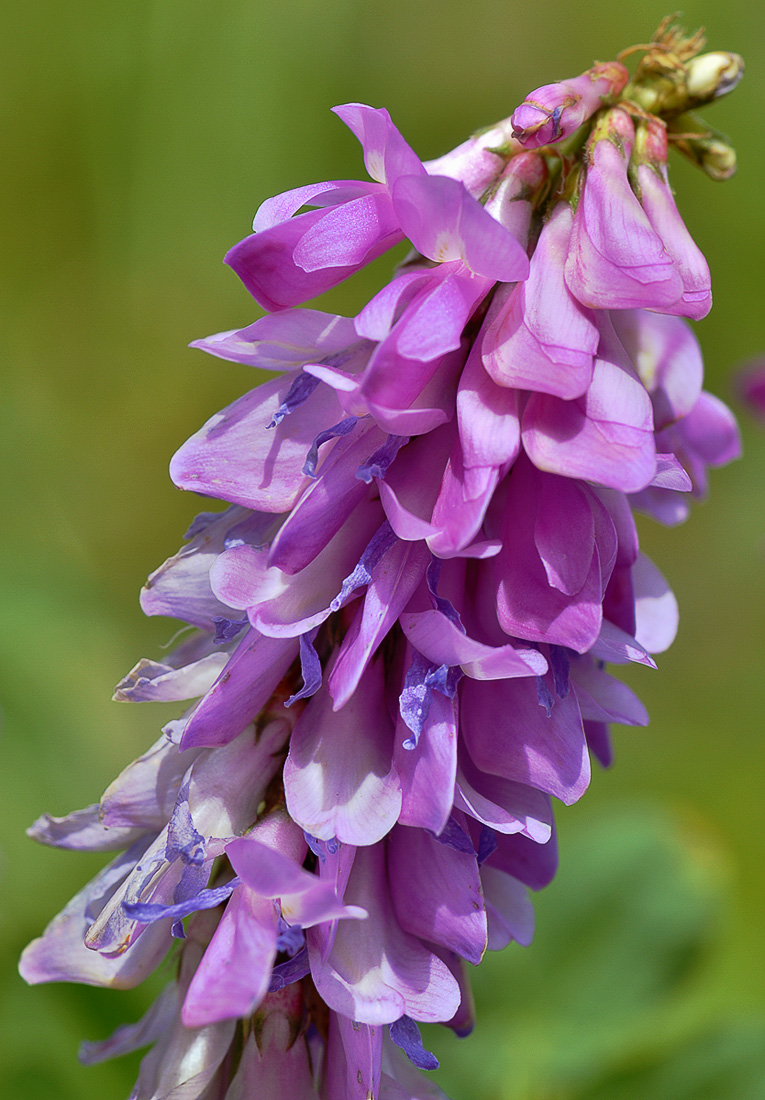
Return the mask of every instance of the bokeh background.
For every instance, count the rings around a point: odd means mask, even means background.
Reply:
[[[422,157],[437,156],[479,126],[507,115],[531,87],[571,75],[650,35],[666,9],[653,2],[490,0],[284,0],[116,0],[6,5],[0,97],[0,217],[3,223],[1,464],[0,615],[2,950],[0,1092],[17,1100],[119,1100],[130,1092],[139,1056],[85,1070],[76,1063],[76,1045],[141,1014],[157,987],[122,993],[65,986],[27,988],[15,973],[16,955],[102,861],[36,847],[23,830],[43,810],[61,814],[95,800],[120,768],[152,742],[173,708],[111,704],[111,686],[142,656],[159,656],[175,625],[141,618],[136,596],[146,574],[177,548],[188,522],[206,503],[172,488],[166,473],[169,456],[210,414],[255,383],[250,370],[185,349],[189,339],[252,322],[259,312],[220,258],[244,234],[261,199],[299,183],[363,173],[357,144],[328,108],[352,99],[385,106]],[[559,813],[563,870],[539,899],[537,943],[486,960],[475,976],[479,1026],[469,1041],[429,1032],[443,1065],[438,1080],[458,1100],[751,1100],[765,1096],[765,968],[761,964],[765,829],[762,795],[765,571],[765,433],[744,417],[746,460],[713,476],[711,498],[682,530],[643,523],[642,540],[678,592],[682,616],[679,638],[656,671],[630,675],[653,716],[649,729],[616,731],[616,768],[596,775],[583,803]],[[697,329],[706,356],[708,388],[730,400],[734,367],[765,351],[762,103],[765,44],[761,10],[748,0],[686,4],[685,25],[707,24],[710,45],[745,53],[749,73],[733,96],[706,114],[739,148],[739,175],[715,184],[683,162],[671,175],[685,218],[713,268],[716,307]],[[326,297],[329,308],[353,314],[385,275],[390,258]]]

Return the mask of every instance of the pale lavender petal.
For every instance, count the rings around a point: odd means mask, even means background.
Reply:
[[[377,1025],[393,1022],[405,1013],[415,1019],[430,1022],[451,1019],[460,1002],[459,986],[446,966],[428,947],[402,929],[394,914],[388,891],[383,848],[379,843],[357,849],[345,896],[346,903],[360,905],[369,911],[369,920],[340,922],[332,949],[326,961],[322,959],[323,939],[327,934],[321,926],[308,931],[307,938],[313,978],[318,991],[330,1008],[361,1023]]]
[[[83,888],[51,922],[41,937],[32,941],[23,952],[19,966],[22,978],[31,984],[53,981],[67,981],[117,988],[132,988],[144,981],[160,962],[171,946],[170,921],[154,925],[129,952],[109,957],[85,947],[84,937],[99,909],[119,890],[121,881],[131,871],[140,852],[146,846],[144,841],[139,849],[120,855]]]
[[[637,662],[655,669],[656,665],[649,653],[636,639],[605,619],[598,638],[590,651],[594,657],[611,663],[622,664],[630,662]]]
[[[309,482],[303,472],[305,457],[318,430],[325,424],[337,421],[342,413],[334,392],[328,387],[319,387],[312,397],[272,430],[266,429],[286,397],[291,379],[287,376],[263,384],[214,416],[180,448],[171,461],[171,476],[177,487],[232,501],[255,510],[278,513],[289,511]]]
[[[401,805],[400,785],[392,765],[393,726],[386,709],[383,662],[377,660],[366,669],[357,691],[338,713],[333,712],[331,695],[324,688],[312,698],[296,725],[290,740],[290,752],[284,767],[285,794],[290,815],[308,833],[325,840],[335,837],[346,844],[373,844],[385,835],[396,821]]]
[[[575,661],[572,667],[572,676],[576,693],[583,719],[587,721],[610,722],[643,726],[648,724],[648,715],[642,703],[627,685],[609,675],[595,664],[586,659]]]
[[[642,553],[633,567],[633,579],[635,590],[635,603],[637,626],[635,637],[650,653],[662,653],[672,644],[676,635],[679,616],[677,602],[665,579],[654,564]]]
[[[192,749],[180,754],[177,744],[164,732],[156,743],[144,754],[125,768],[106,790],[102,796],[99,809],[101,822],[109,828],[139,825],[159,833],[171,816],[183,777],[199,755],[201,749]]]
[[[142,827],[106,827],[102,822],[97,803],[84,809],[75,811],[63,817],[54,817],[47,813],[38,818],[27,830],[27,836],[40,843],[63,849],[93,851],[110,851],[119,850],[129,847],[146,829]]]
[[[693,408],[682,424],[683,434],[688,444],[700,458],[704,462],[712,466],[723,465],[739,457],[741,453],[741,441],[735,418],[729,408],[717,397],[709,393],[703,392]]]
[[[220,333],[194,341],[189,345],[221,358],[271,371],[293,370],[308,363],[327,362],[343,367],[347,372],[364,361],[364,351],[368,346],[358,339],[352,319],[309,309],[298,309],[266,316],[244,328]]]
[[[141,607],[146,615],[162,615],[180,619],[206,630],[212,630],[214,618],[229,616],[229,606],[220,602],[211,591],[208,578],[210,568],[217,555],[222,552],[229,529],[247,515],[241,508],[231,508],[214,516],[192,537],[191,541],[150,575],[141,593]]]
[[[380,521],[379,503],[363,501],[311,562],[294,575],[284,573],[276,567],[267,565],[267,552],[257,553],[246,547],[236,548],[219,558],[211,573],[211,581],[216,591],[225,592],[229,598],[239,600],[248,608],[250,623],[263,634],[273,637],[293,637],[315,628],[345,601],[337,601],[345,580],[349,576]]]
[[[692,329],[680,318],[644,310],[613,311],[611,318],[616,332],[652,400],[655,430],[659,431],[687,415],[695,405],[701,393],[703,377],[703,366],[700,347]]]
[[[179,1009],[179,992],[177,984],[173,982],[168,985],[140,1020],[134,1024],[120,1026],[108,1039],[97,1041],[85,1041],[81,1043],[78,1054],[79,1061],[85,1065],[91,1065],[132,1052],[157,1040],[165,1030],[172,1026]]]
[[[115,701],[173,701],[190,699],[205,694],[225,667],[229,657],[229,653],[218,651],[180,668],[160,664],[143,658],[117,685],[113,697]]]
[[[481,872],[489,929],[489,941],[488,946],[490,950],[500,950],[508,945],[512,940],[524,946],[528,946],[532,942],[534,931],[534,911],[525,886],[512,877],[490,866],[484,866]]]

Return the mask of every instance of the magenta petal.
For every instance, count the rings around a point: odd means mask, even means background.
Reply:
[[[554,877],[558,866],[558,854],[556,834],[554,828],[550,839],[543,843],[536,843],[521,834],[501,835],[497,838],[497,847],[487,860],[488,865],[499,869],[511,875],[533,889],[538,890],[548,885]]]
[[[509,477],[509,490],[503,506],[503,548],[494,560],[497,612],[502,629],[513,637],[564,645],[581,653],[589,649],[598,636],[601,628],[603,592],[614,563],[616,547],[615,531],[605,508],[589,489],[580,483],[563,481],[555,497],[568,496],[565,517],[556,510],[554,521],[538,514],[548,498],[540,490],[541,481],[551,475],[540,474],[525,460],[516,463]],[[566,533],[572,523],[576,529],[588,529],[588,512],[595,521],[595,547],[584,583],[577,592],[569,595],[550,585],[548,574],[560,577],[567,575],[569,585],[574,575],[564,559],[572,550]],[[547,567],[543,563],[535,541],[537,530],[546,532],[542,545]],[[554,540],[556,525],[559,532],[557,547]]]
[[[424,166],[393,124],[388,111],[384,108],[375,109],[360,103],[346,103],[331,109],[347,125],[362,144],[366,169],[372,178],[391,187],[400,174],[413,175],[425,172]]]
[[[383,845],[373,844],[357,849],[345,896],[346,902],[363,906],[371,914],[367,921],[346,921],[339,924],[334,944],[326,962],[322,961],[322,945],[326,932],[320,927],[308,930],[307,939],[313,979],[319,993],[330,1008],[363,1024],[378,1025],[394,1022],[404,1013],[417,1020],[432,1022],[451,1019],[460,1002],[459,986],[445,964],[422,942],[402,929],[393,910],[388,888]]]
[[[384,191],[364,196],[326,211],[302,236],[292,252],[293,262],[303,271],[311,273],[329,268],[345,268],[361,266],[402,238],[390,198]]]
[[[460,348],[464,328],[477,305],[491,288],[491,282],[484,276],[470,272],[460,261],[444,264],[433,272],[428,286],[421,290],[395,326],[389,339],[397,354],[405,359],[427,362]]]
[[[305,928],[321,922],[345,918],[359,919],[366,917],[366,912],[358,907],[345,906],[330,883],[302,869],[296,860],[250,835],[234,841],[226,846],[226,852],[237,874],[249,889],[261,897],[280,900],[282,913],[287,922]],[[299,857],[302,861],[305,844]]]
[[[452,809],[457,762],[457,725],[456,702],[435,691],[422,731],[414,748],[404,748],[404,743],[412,735],[399,716],[395,735],[394,764],[402,786],[402,806],[398,821],[403,825],[417,826],[439,834],[445,826]]]
[[[327,1096],[333,1100],[365,1100],[380,1096],[381,1068],[381,1059],[384,1028],[362,1024],[339,1013],[330,1012],[327,1051]]]
[[[454,667],[460,666],[467,675],[476,679],[500,679],[538,675],[547,671],[547,664],[543,656],[535,650],[518,650],[510,644],[498,647],[488,646],[469,637],[458,629],[456,625],[440,611],[433,609],[420,612],[405,613],[400,616],[401,627],[411,644],[430,661],[437,666],[444,664]]]
[[[393,725],[387,713],[382,660],[368,667],[356,692],[340,712],[333,712],[331,697],[325,688],[313,696],[292,732],[289,755],[284,768],[284,783],[288,809],[292,818],[309,833],[325,840],[335,837],[347,844],[374,844],[388,832],[397,818],[401,805],[401,790],[392,762]]]
[[[185,1027],[201,1027],[221,1020],[249,1016],[266,993],[276,952],[277,930],[277,913],[271,900],[260,897],[246,887],[239,887],[232,895],[221,920],[191,982],[183,1007],[182,1017]]]
[[[294,505],[301,492],[310,482],[302,471],[306,456],[316,434],[324,427],[341,420],[342,410],[333,391],[328,387],[320,386],[307,401],[296,409],[273,429],[266,429],[286,396],[292,380],[288,375],[263,384],[215,415],[177,451],[170,464],[171,476],[177,487],[232,501],[252,509],[269,512],[285,512]]]
[[[522,423],[522,438],[524,447],[537,468],[572,478],[580,478],[626,492],[637,492],[650,483],[655,471],[656,455],[650,399],[629,365],[623,349],[605,320],[601,344],[595,363],[591,384],[585,397],[568,402],[546,395],[532,394],[524,411]]]
[[[552,813],[549,797],[534,787],[482,771],[477,768],[467,754],[463,754],[457,777],[457,791],[454,804],[476,820],[502,834],[511,835],[522,835],[539,844],[546,844],[552,833]]]
[[[260,205],[253,222],[254,233],[261,233],[290,219],[304,206],[324,207],[350,201],[378,189],[366,181],[348,180],[337,180],[306,185],[283,192],[266,200]]]
[[[459,434],[465,471],[477,468],[504,468],[515,460],[520,446],[519,401],[517,391],[496,384],[483,369],[479,341],[473,347],[459,381],[457,396],[457,414]]]
[[[560,799],[567,804],[573,803],[584,793],[590,778],[589,760],[578,706],[572,694],[556,700],[549,719],[538,701],[535,682],[530,679],[483,681],[465,680],[461,685],[461,709],[465,744],[476,766],[483,771],[535,787]]]
[[[338,657],[327,684],[336,710],[344,707],[358,687],[360,679],[381,642],[396,621],[423,577],[431,559],[426,547],[421,544],[397,541],[372,571],[372,578],[367,588],[362,605],[342,644]]]
[[[628,687],[585,658],[574,663],[571,670],[572,678],[583,719],[589,721],[645,726],[649,723],[648,713],[642,703]]]
[[[596,142],[573,223],[569,256],[565,268],[566,283],[570,291],[583,305],[596,309],[619,309],[643,307],[662,309],[674,305],[682,294],[682,283],[671,257],[651,225],[629,185],[626,169],[627,146],[620,148],[606,137]],[[613,111],[612,115],[624,119],[623,112]]]
[[[372,204],[380,219],[376,232],[367,207],[361,207],[365,213],[358,238],[344,239],[342,250],[328,248],[326,255],[327,263],[320,265],[320,247],[326,240],[319,227],[326,216],[343,207],[313,210],[249,236],[230,249],[224,260],[236,273],[257,302],[266,310],[276,311],[297,305],[330,289],[400,241],[402,236],[392,212],[387,194],[381,191]],[[316,230],[316,248],[306,245],[306,262],[317,266],[308,271],[293,258],[307,234]],[[354,197],[353,202],[365,202]],[[365,185],[370,190],[376,185]]]
[[[414,176],[400,178],[393,189],[393,203],[403,231],[421,253],[434,261],[462,260],[470,271],[496,281],[511,282],[528,277],[529,263],[525,251],[512,234],[490,216],[458,181],[442,176]]]
[[[640,164],[637,169],[637,177],[640,189],[642,206],[652,227],[661,239],[667,251],[673,259],[682,283],[682,296],[671,308],[670,312],[699,321],[708,314],[712,306],[711,279],[708,265],[701,251],[693,240],[677,208],[665,172],[660,174],[647,164]]]
[[[291,574],[297,573],[311,563],[325,548],[369,492],[367,484],[355,476],[359,466],[385,442],[386,436],[373,424],[366,422],[362,428],[357,427],[349,436],[339,439],[320,468],[320,476],[309,486],[272,542],[269,554],[269,564]]]
[[[239,734],[267,703],[275,687],[297,655],[298,644],[296,639],[267,638],[251,628],[245,635],[224,670],[194,712],[185,727],[181,744],[183,748],[200,745],[209,746],[226,744]]]
[[[592,313],[578,302],[567,288],[564,278],[564,268],[571,233],[572,215],[569,205],[561,202],[545,225],[532,257],[529,278],[517,286],[488,329],[484,344],[484,361],[488,372],[499,385],[547,393],[568,399],[583,395],[589,384],[599,337]]]
[[[400,826],[393,830],[388,841],[388,872],[395,913],[402,928],[426,941],[444,946],[477,965],[487,945],[487,927],[476,857],[441,843],[422,829],[410,829]]]

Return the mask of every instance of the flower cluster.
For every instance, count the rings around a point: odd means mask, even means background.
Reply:
[[[176,486],[228,502],[226,510],[197,516],[183,548],[151,576],[141,597],[145,613],[180,619],[192,628],[164,663],[142,660],[117,687],[119,700],[197,700],[91,807],[62,818],[42,817],[30,832],[44,844],[119,853],[26,950],[21,971],[29,982],[64,980],[120,987],[136,986],[176,946],[177,976],[142,1021],[82,1050],[90,1063],[149,1043],[134,1098],[400,1100],[443,1095],[417,1072],[438,1064],[422,1044],[417,1023],[441,1021],[464,1036],[474,1020],[466,965],[511,942],[530,943],[534,920],[528,893],[547,885],[557,869],[552,799],[572,804],[588,787],[591,755],[610,763],[609,723],[646,724],[644,706],[605,666],[654,662],[676,633],[676,601],[657,568],[639,552],[634,511],[676,524],[706,487],[706,470],[738,454],[736,423],[721,402],[703,391],[699,345],[683,318],[701,319],[712,305],[708,267],[678,214],[666,173],[674,125],[688,149],[695,142],[682,113],[733,85],[734,55],[703,55],[666,26],[631,80],[619,61],[535,91],[511,118],[434,162],[422,163],[383,110],[353,103],[334,109],[361,144],[370,181],[338,180],[302,187],[266,201],[227,261],[267,314],[248,327],[196,341],[197,348],[275,375],[213,417],[176,453],[170,470]],[[405,239],[414,249],[393,278],[353,319],[299,307]]]

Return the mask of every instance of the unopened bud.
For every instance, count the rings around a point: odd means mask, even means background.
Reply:
[[[736,153],[724,136],[706,126],[703,121],[693,116],[686,116],[673,121],[669,128],[669,136],[676,148],[700,168],[712,179],[718,181],[727,180],[735,174],[737,165]]]
[[[598,63],[577,78],[543,86],[530,93],[512,115],[513,136],[527,148],[531,149],[563,140],[572,134],[601,107],[620,93],[627,83],[629,73],[620,62]]]
[[[689,98],[692,102],[701,105],[726,94],[734,89],[744,73],[744,62],[740,55],[728,52],[717,51],[700,55],[687,62],[687,90]]]

